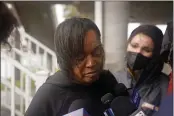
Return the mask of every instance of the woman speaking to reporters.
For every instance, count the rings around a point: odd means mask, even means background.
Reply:
[[[108,71],[103,70],[104,60],[104,52],[103,47],[100,40],[100,32],[98,28],[91,20],[84,18],[72,18],[66,20],[60,24],[57,28],[55,35],[55,49],[57,57],[57,61],[60,67],[60,71],[56,72],[54,75],[50,76],[44,84],[40,88],[35,95],[25,115],[28,116],[61,116],[68,113],[69,108],[73,101],[80,99],[79,101],[83,101],[82,105],[78,108],[85,108],[90,115],[95,116],[101,116],[105,109],[105,107],[100,100],[103,95],[109,92],[111,92],[117,82],[111,73]]]

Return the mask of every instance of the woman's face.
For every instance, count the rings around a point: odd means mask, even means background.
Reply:
[[[77,63],[73,68],[73,72],[75,76],[75,80],[79,82],[79,83],[88,84],[89,84],[95,81],[99,78],[99,74],[103,68],[104,57],[104,53],[102,45],[99,39],[98,40],[95,31],[91,30],[89,30],[86,35],[84,43],[84,54],[81,55],[76,58]]]
[[[129,42],[128,46],[127,51],[131,52],[140,53],[144,56],[149,58],[152,57],[153,53],[154,45],[152,39],[150,37],[143,34],[137,34],[137,35],[133,37],[131,41]]]

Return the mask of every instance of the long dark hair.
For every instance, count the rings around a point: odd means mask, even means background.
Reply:
[[[57,62],[61,70],[63,70],[67,72],[71,71],[74,64],[73,63],[73,62],[79,55],[84,54],[84,41],[86,34],[89,30],[93,30],[96,32],[97,38],[98,39],[100,40],[100,32],[98,28],[94,22],[89,19],[85,18],[81,18],[75,17],[74,18],[66,19],[65,21],[58,25],[58,27],[57,27],[54,39],[55,49],[57,58]]]

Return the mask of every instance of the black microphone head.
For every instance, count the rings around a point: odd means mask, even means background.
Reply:
[[[129,97],[123,96],[122,96],[115,98],[111,103],[110,107],[111,107],[113,111],[116,116],[128,116],[132,113],[137,109],[135,105],[135,104],[132,103]]]
[[[101,100],[103,104],[107,104],[111,103],[114,98],[114,96],[110,93],[108,93],[104,95],[101,99]]]
[[[85,108],[85,110],[88,110],[89,106],[88,102],[89,104],[90,101],[89,100],[77,99],[78,100],[74,100],[69,107],[68,113],[69,112],[71,112],[77,110],[81,108]]]
[[[87,99],[89,98],[84,98],[82,99],[77,99],[72,102],[69,107],[68,112],[69,113],[75,111],[79,109],[84,108],[87,113],[91,115],[89,116],[103,116],[103,110],[106,108],[102,105],[99,105],[98,102],[101,104],[101,102],[97,100],[97,103],[95,99],[89,99],[91,98]],[[66,110],[65,112],[67,112]]]
[[[129,94],[126,87],[123,83],[119,83],[115,85],[113,92],[115,97],[122,96],[129,96]]]

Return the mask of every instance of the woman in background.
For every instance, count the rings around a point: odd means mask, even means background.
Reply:
[[[163,36],[163,35],[160,29],[155,26],[151,25],[142,25],[138,27],[131,33],[131,34],[128,41],[127,53],[126,57],[127,61],[127,68],[123,71],[118,72],[114,74],[116,78],[119,83],[124,83],[127,88],[129,89],[130,97],[132,101],[137,107],[137,109],[141,109],[141,105],[145,102],[159,106],[162,98],[166,93],[169,79],[168,80],[168,76],[164,75],[161,71],[163,67],[163,62],[160,61],[160,53]],[[154,112],[151,110],[144,110],[144,112],[147,116],[151,116]]]

